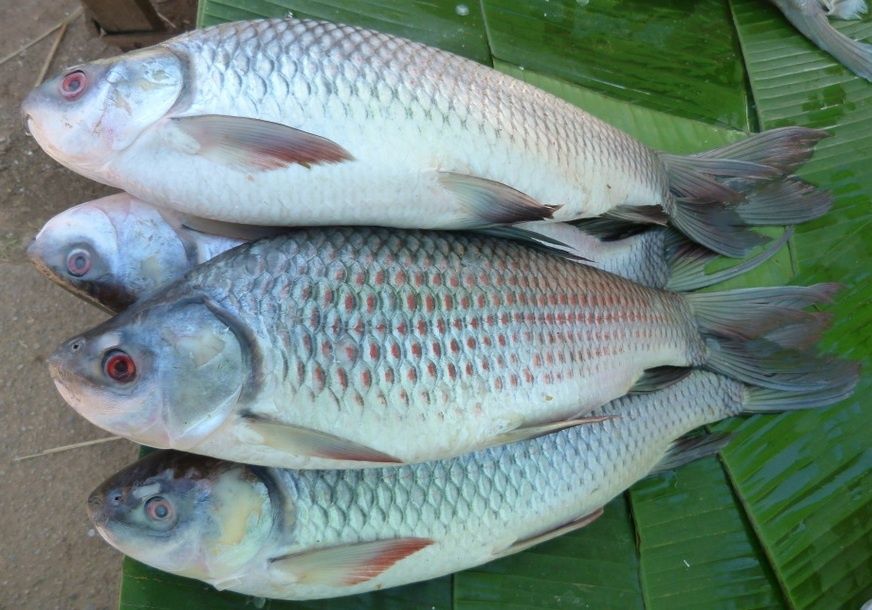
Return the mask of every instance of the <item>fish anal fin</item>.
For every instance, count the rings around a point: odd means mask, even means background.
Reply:
[[[505,224],[527,221],[533,221],[552,218],[553,214],[560,206],[544,205],[527,195],[505,184],[479,177],[453,172],[438,172],[438,182],[454,194],[464,206],[469,209],[471,216],[471,226],[483,226]]]
[[[569,522],[537,534],[516,541],[504,550],[495,553],[495,557],[501,557],[523,551],[541,543],[582,528],[590,524],[597,519],[603,514],[603,508],[599,507],[591,512]]]
[[[269,569],[271,574],[278,575],[293,582],[340,587],[359,584],[376,577],[401,560],[432,544],[434,540],[427,538],[399,538],[401,539],[380,540],[329,547],[270,559]]]
[[[173,125],[198,145],[187,152],[207,157],[217,162],[246,171],[265,171],[297,164],[308,168],[316,164],[335,163],[353,160],[351,154],[340,145],[330,140],[286,125],[257,119],[220,115],[200,115],[202,116],[175,117],[171,119]]]
[[[377,450],[338,436],[303,427],[273,421],[257,416],[247,415],[242,418],[248,428],[259,435],[263,444],[281,451],[304,456],[358,462],[369,462],[389,464],[400,464],[402,460]]]
[[[608,416],[596,416],[577,418],[542,424],[538,424],[518,427],[499,434],[491,438],[485,447],[490,447],[532,439],[538,437],[576,426],[600,423],[609,419],[613,419],[618,416],[606,415]]]
[[[628,393],[644,393],[653,392],[669,386],[679,381],[689,375],[692,369],[687,367],[665,366],[661,366],[645,370],[641,376],[630,389]]]
[[[687,436],[680,438],[671,444],[663,458],[655,466],[650,472],[649,475],[671,470],[699,459],[718,453],[730,440],[730,434],[704,434],[695,436]]]

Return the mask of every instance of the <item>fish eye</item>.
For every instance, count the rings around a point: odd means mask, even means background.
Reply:
[[[172,521],[174,514],[174,510],[172,505],[168,500],[161,496],[154,496],[147,501],[144,506],[145,512],[149,519],[156,522],[165,523]]]
[[[62,96],[69,100],[73,100],[80,96],[85,89],[87,84],[87,78],[84,72],[80,70],[76,70],[65,75],[60,84],[60,91]]]
[[[66,264],[68,273],[75,277],[81,277],[87,273],[91,267],[91,256],[88,251],[80,248],[76,248],[71,250],[67,257]]]
[[[122,350],[116,349],[107,351],[103,360],[103,369],[106,375],[113,380],[120,383],[128,383],[134,380],[136,376],[136,366],[132,357]]]

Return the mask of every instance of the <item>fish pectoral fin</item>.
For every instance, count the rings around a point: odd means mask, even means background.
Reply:
[[[501,433],[491,438],[482,448],[491,447],[531,439],[569,428],[581,425],[586,425],[598,423],[617,417],[618,416],[595,416],[579,418],[526,426],[520,426],[511,430]]]
[[[374,449],[335,435],[303,427],[273,421],[257,416],[247,415],[242,418],[248,428],[261,436],[263,444],[280,451],[293,454],[337,460],[400,464],[402,460]]]
[[[349,586],[362,583],[376,577],[399,561],[432,544],[434,540],[427,538],[398,538],[400,539],[380,540],[323,548],[301,553],[288,555],[271,559],[269,563],[270,574],[298,583],[332,586]]]
[[[683,379],[691,373],[692,369],[688,367],[679,367],[666,365],[645,370],[630,389],[628,393],[647,393],[656,391],[669,386]]]
[[[295,164],[310,167],[317,164],[336,163],[352,160],[351,154],[337,143],[313,134],[281,124],[257,119],[220,115],[202,115],[171,118],[172,124],[197,144],[190,153],[204,156],[220,163],[246,171],[262,171],[275,169]]]
[[[534,535],[521,539],[517,540],[505,549],[494,553],[495,558],[505,556],[523,551],[541,543],[578,529],[585,527],[600,517],[603,513],[603,508],[599,507],[591,512],[567,523]]]
[[[661,206],[656,205],[648,206],[638,206],[622,205],[612,209],[603,216],[615,220],[620,220],[638,223],[665,225],[669,222],[669,217]]]
[[[445,188],[452,192],[469,211],[471,216],[470,226],[483,226],[549,219],[560,206],[544,205],[524,193],[502,183],[474,176],[451,172],[438,172],[438,181]]]
[[[729,442],[731,434],[706,434],[682,437],[672,443],[661,460],[650,470],[649,475],[671,470],[694,461],[718,453]]]

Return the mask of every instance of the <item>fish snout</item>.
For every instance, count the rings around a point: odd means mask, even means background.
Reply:
[[[63,344],[52,354],[47,359],[48,366],[53,378],[64,377],[67,370],[72,361],[80,354],[84,352],[84,348],[87,342],[84,337],[78,337],[68,341]]]
[[[88,498],[87,503],[87,511],[90,521],[95,525],[100,525],[106,522],[105,509],[105,503],[102,489],[99,489],[92,492]]]

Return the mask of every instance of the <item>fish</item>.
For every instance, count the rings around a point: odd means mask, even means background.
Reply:
[[[154,204],[192,216],[234,223],[270,226],[364,225],[426,229],[471,229],[530,221],[567,221],[604,215],[656,224],[669,222],[695,241],[725,256],[742,257],[764,239],[747,226],[796,224],[822,215],[833,203],[830,194],[789,175],[809,158],[825,131],[796,127],[776,128],[720,148],[685,157],[658,152],[565,101],[489,67],[426,45],[370,30],[321,21],[283,18],[229,23],[190,32],[148,48],[71,67],[33,90],[21,104],[26,127],[46,153],[72,170]]]
[[[846,20],[857,19],[867,11],[865,0],[770,0],[796,29],[818,47],[831,55],[839,62],[856,75],[872,83],[872,45],[856,41],[841,33],[829,23],[828,16]]]
[[[27,256],[45,276],[77,296],[115,314],[178,279],[195,266],[243,243],[282,232],[282,228],[231,225],[183,216],[165,208],[158,208],[124,192],[73,206],[50,219],[40,230],[27,249]],[[658,226],[623,228],[635,233],[619,238],[613,234],[621,226],[587,231],[564,223],[530,222],[490,232],[498,235],[527,242],[651,287],[687,290],[708,286],[741,274],[763,263],[776,253],[793,234],[790,229],[760,253],[743,263],[718,271],[706,272],[706,266],[716,257],[708,249],[695,245],[673,229]]]
[[[595,411],[602,421],[449,459],[399,467],[358,470],[300,470],[265,468],[167,450],[155,452],[107,479],[88,498],[88,512],[96,530],[113,547],[135,559],[164,571],[205,581],[216,587],[261,597],[288,599],[311,599],[355,594],[438,577],[513,554],[591,523],[601,515],[606,504],[638,480],[718,451],[729,438],[719,435],[684,436],[693,429],[747,411],[760,413],[825,406],[850,395],[857,378],[856,371],[836,373],[827,387],[805,393],[790,393],[750,387],[711,372],[695,371],[678,383],[656,392],[622,397]]]
[[[63,343],[47,361],[59,393],[75,410],[98,426],[151,447],[179,449],[254,464],[300,468],[359,468],[439,459],[588,422],[587,412],[631,391],[652,391],[686,375],[688,366],[706,367],[752,384],[793,392],[818,387],[836,362],[797,350],[817,339],[829,320],[829,313],[802,311],[808,305],[829,300],[839,286],[826,284],[683,294],[646,288],[614,275],[512,241],[468,233],[347,227],[305,228],[242,245],[192,269],[183,278],[104,323]]]

